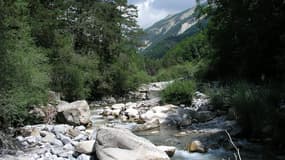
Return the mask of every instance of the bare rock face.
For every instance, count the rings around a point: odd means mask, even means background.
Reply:
[[[62,123],[70,124],[75,125],[88,125],[90,122],[90,109],[88,103],[84,100],[80,100],[82,101],[76,101],[71,103],[63,102],[56,106],[58,114],[57,115],[57,122]]]
[[[130,132],[129,130],[123,129],[111,128],[103,127],[98,129],[97,133],[96,144],[95,143],[96,152],[98,159],[103,160],[170,160],[166,153],[163,151],[159,149],[149,141],[143,138],[137,136]]]

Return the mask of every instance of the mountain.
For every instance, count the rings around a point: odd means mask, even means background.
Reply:
[[[198,14],[195,8],[191,8],[179,13],[174,15],[170,15],[156,23],[150,27],[145,30],[145,34],[142,39],[144,45],[140,49],[141,53],[147,57],[156,58],[160,58],[170,49],[186,37],[188,37],[196,33],[206,24],[207,20],[202,17],[198,19],[197,16]]]

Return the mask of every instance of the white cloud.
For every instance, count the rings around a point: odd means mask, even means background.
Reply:
[[[154,2],[154,0],[145,0],[145,1],[137,3],[136,5],[138,8],[138,22],[141,27],[146,28],[150,26],[155,22],[165,17],[169,14],[166,10],[162,10],[156,9],[152,7]]]
[[[170,14],[173,14],[184,10],[194,6],[195,2],[195,0],[146,0],[128,0],[130,4],[135,4],[138,8],[138,22],[139,24],[142,28],[146,28]]]

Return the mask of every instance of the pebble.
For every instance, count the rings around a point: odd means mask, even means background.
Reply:
[[[64,145],[63,148],[65,150],[74,150],[74,149],[73,145],[69,143],[69,144]]]
[[[86,129],[86,127],[81,125],[82,126],[78,126],[74,128],[77,129],[80,131],[85,131]]]
[[[5,155],[4,160],[85,160],[90,159],[90,156],[82,154],[74,156],[74,152],[75,148],[74,146],[78,144],[78,142],[84,141],[92,138],[92,135],[96,133],[95,131],[93,134],[93,130],[87,130],[85,126],[78,126],[73,129],[73,127],[69,125],[49,125],[44,124],[40,125],[32,125],[26,126],[22,129],[28,131],[33,130],[37,130],[39,131],[37,135],[25,137],[21,135],[16,137],[16,140],[25,148],[30,150],[27,152],[17,151],[15,155]],[[70,134],[71,129],[77,132],[77,136],[73,138]]]
[[[69,137],[62,134],[59,134],[59,139],[64,143],[62,144],[67,144],[72,143],[71,137],[70,139]]]
[[[76,159],[79,160],[90,160],[92,158],[88,155],[82,154]]]

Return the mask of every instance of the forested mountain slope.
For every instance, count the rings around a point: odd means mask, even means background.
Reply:
[[[145,30],[145,34],[142,39],[144,45],[140,49],[142,53],[148,57],[155,58],[160,58],[171,48],[176,44],[185,38],[190,36],[198,32],[203,25],[207,22],[203,17],[197,18],[198,13],[195,8],[191,8],[184,11],[174,15],[170,15],[156,23],[150,27]]]

